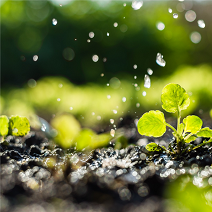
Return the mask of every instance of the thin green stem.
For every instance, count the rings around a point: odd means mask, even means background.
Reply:
[[[177,130],[172,126],[170,124],[166,123],[166,127],[167,126],[170,128],[177,134]]]
[[[187,135],[184,139],[185,140],[186,140],[192,136],[194,134],[191,133]]]
[[[180,124],[181,115],[181,111],[178,105],[178,109],[177,113],[178,117],[177,124],[177,133],[179,136]]]
[[[209,141],[202,143],[193,148],[193,150],[198,148],[204,145],[212,142],[212,137]]]

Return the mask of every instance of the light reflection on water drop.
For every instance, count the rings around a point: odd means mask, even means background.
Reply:
[[[149,68],[148,67],[147,72],[150,76],[151,75],[153,74],[153,70]]]
[[[195,31],[196,32],[192,32],[190,36],[191,41],[196,44],[200,42],[201,40],[201,34],[200,33]]]
[[[57,21],[54,17],[54,19],[52,19],[52,23],[54,26],[57,25]]]
[[[117,114],[117,110],[113,110],[113,113],[116,114]]]
[[[172,13],[172,9],[170,7],[168,10],[169,13]]]
[[[143,5],[143,1],[141,0],[133,0],[132,3],[132,7],[135,11],[136,10],[140,9]]]
[[[113,25],[115,26],[113,27],[117,27],[118,25],[118,23],[116,21]]]
[[[146,96],[146,91],[143,91],[142,94],[144,96]]]
[[[57,98],[57,101],[61,101],[61,99],[59,98]]]
[[[112,97],[109,95],[107,95],[107,98],[110,99]]]
[[[136,106],[137,108],[140,107],[140,103],[136,103]]]
[[[144,87],[146,88],[150,88],[151,84],[151,81],[149,76],[147,75],[145,75],[144,80]]]
[[[13,134],[14,133],[18,133],[18,129],[17,128],[13,128],[15,129],[12,129]]]
[[[174,13],[173,16],[174,19],[177,19],[178,18],[178,14],[176,13]]]
[[[73,107],[70,107],[70,110],[73,110]]]
[[[100,59],[99,58],[98,55],[93,55],[92,58],[93,61],[96,62]]]
[[[110,130],[110,134],[113,138],[115,135],[115,130],[113,129]]]
[[[114,124],[114,119],[110,119],[110,123],[113,124]]]
[[[109,36],[109,32],[107,32],[107,36]]]
[[[60,83],[58,86],[60,88],[64,87],[62,86],[64,85]]]
[[[157,53],[156,59],[156,63],[161,66],[164,67],[166,64],[165,60],[163,59],[163,55],[161,53]]]
[[[38,59],[38,55],[34,55],[33,57],[33,61],[37,61]]]
[[[90,39],[88,39],[87,42],[90,43]]]
[[[95,34],[93,33],[95,32],[89,32],[89,37],[92,38],[93,38]]]
[[[102,74],[99,76],[103,77],[104,75],[104,73],[100,73]]]
[[[137,79],[137,76],[134,76],[134,79]]]
[[[132,66],[134,67],[132,68],[137,69],[137,65],[136,64]]]
[[[185,15],[185,19],[189,22],[193,22],[196,18],[196,13],[192,10],[190,10],[186,12]]]
[[[198,20],[198,26],[201,28],[205,28],[205,22],[202,20]]]
[[[123,97],[122,100],[124,102],[126,102],[126,97]]]
[[[124,3],[123,5],[125,8],[126,4],[126,3]]]
[[[157,29],[161,31],[165,29],[165,24],[162,22],[158,22],[156,25]]]

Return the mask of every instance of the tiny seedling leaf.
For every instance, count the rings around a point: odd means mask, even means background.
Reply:
[[[8,134],[9,120],[7,116],[3,115],[1,116],[0,117],[0,136],[6,136]]]
[[[184,141],[187,143],[189,143],[193,141],[198,137],[194,135],[191,136],[187,139]]]
[[[212,138],[212,130],[210,128],[206,127],[204,128],[202,128],[197,134],[198,137]]]
[[[201,119],[197,116],[193,115],[189,115],[191,116],[187,116],[187,117],[183,119],[184,126],[185,124],[184,132],[191,132],[192,134],[196,134],[201,128],[203,123]]]
[[[161,97],[162,105],[163,109],[167,111],[167,112],[174,113],[179,110],[184,110],[189,106],[190,102],[190,101],[189,97],[184,88],[177,84],[170,83],[163,88]]]
[[[138,129],[138,132],[142,135],[158,137],[162,136],[166,131],[166,124],[165,120],[164,115],[162,112],[157,110],[155,111],[152,110],[144,114],[143,115],[139,120],[137,125]]]
[[[158,151],[162,151],[162,149],[158,144],[154,143],[150,143],[146,145],[146,149],[151,152]]]
[[[27,118],[26,117],[18,116],[11,116],[9,120],[9,134],[10,134],[14,136],[23,136],[27,134],[30,130],[30,124]]]

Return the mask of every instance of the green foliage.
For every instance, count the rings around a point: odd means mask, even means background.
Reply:
[[[30,130],[30,124],[27,118],[22,116],[11,116],[8,120],[8,117],[4,115],[0,116],[0,137],[1,135],[4,139],[4,136],[10,135],[17,136],[23,136],[27,134]]]
[[[163,135],[166,130],[166,126],[170,127],[173,131],[173,134],[176,139],[177,144],[177,148],[175,151],[172,147],[168,152],[172,154],[178,153],[179,154],[186,151],[192,151],[190,150],[198,148],[201,146],[212,142],[212,130],[207,127],[206,128],[202,128],[203,121],[199,117],[194,115],[190,115],[183,119],[183,123],[180,123],[181,115],[181,111],[186,109],[189,105],[190,101],[189,97],[184,88],[183,89],[180,85],[171,83],[164,87],[162,91],[162,97],[161,95],[162,105],[163,109],[168,112],[173,113],[177,112],[177,129],[176,129],[165,121],[164,114],[160,111],[150,111],[146,113],[139,119],[137,127],[138,127],[138,132],[142,135],[158,137]],[[188,150],[185,147],[185,143],[189,143],[195,140],[197,137],[201,137],[210,138],[209,140],[202,143],[196,146],[190,145],[190,149]],[[159,151],[166,148],[160,147],[157,144],[151,143],[146,146],[147,150],[151,152],[155,151]]]
[[[30,130],[30,124],[27,118],[22,116],[12,116],[11,118],[10,116],[9,123],[9,134],[13,135],[14,136],[23,136],[27,134]]]
[[[8,129],[9,131],[8,127],[9,129],[9,120],[7,116],[3,115],[1,116],[0,117],[0,136],[6,136],[8,133]]]

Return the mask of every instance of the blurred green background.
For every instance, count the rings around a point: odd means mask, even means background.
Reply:
[[[212,2],[208,1],[133,1],[79,1],[75,0],[65,1],[56,0],[52,1],[6,1],[1,1],[1,82],[0,113],[8,115],[24,115],[32,119],[37,115],[48,121],[59,114],[67,113],[73,115],[78,119],[82,126],[101,129],[98,126],[106,126],[112,128],[121,120],[128,115],[134,118],[138,118],[145,112],[151,109],[161,109],[160,98],[162,88],[167,84],[172,82],[177,83],[184,87],[191,97],[191,104],[187,113],[191,113],[208,116],[212,105],[212,27],[211,23],[212,17]],[[151,82],[151,88],[144,88],[144,77],[147,73],[148,68],[152,69],[154,73],[150,76]],[[160,66],[156,63],[156,54],[161,52],[166,62],[165,68]],[[178,13],[178,18],[173,18],[174,13]],[[202,24],[198,20],[203,20],[206,25]]]

